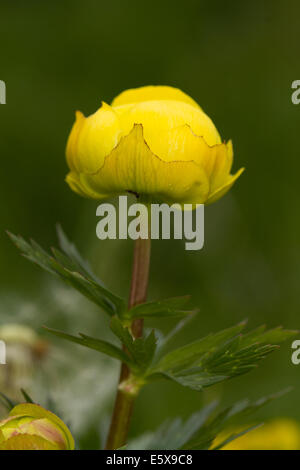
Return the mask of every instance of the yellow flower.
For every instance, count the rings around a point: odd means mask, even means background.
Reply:
[[[9,414],[8,418],[0,421],[0,450],[74,450],[74,440],[69,430],[62,420],[54,414],[38,405],[25,403],[15,406]]]
[[[272,421],[254,430],[249,432],[227,444],[221,449],[226,450],[300,450],[300,428],[299,423],[291,419],[285,418],[280,418]],[[241,430],[232,430],[218,437],[214,445],[223,441],[234,432],[238,432]]]
[[[70,171],[66,179],[71,188],[80,195],[98,199],[110,197],[128,192],[132,192],[148,199],[170,203],[211,203],[223,196],[230,188],[243,170],[231,175],[233,153],[231,141],[223,143],[213,123],[194,100],[178,89],[165,86],[148,86],[135,89],[126,90],[114,99],[111,106],[103,102],[99,110],[87,118],[80,112],[76,112],[76,120],[69,137],[66,153]]]

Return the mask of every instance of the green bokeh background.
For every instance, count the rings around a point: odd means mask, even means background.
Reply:
[[[56,244],[55,225],[58,220],[108,285],[126,297],[129,288],[132,248],[132,241],[98,241],[95,234],[97,202],[84,200],[71,192],[64,181],[67,168],[64,157],[65,144],[77,108],[87,115],[95,111],[103,100],[108,102],[123,89],[149,84],[161,84],[179,87],[196,99],[213,120],[224,139],[232,138],[235,152],[234,170],[244,165],[247,169],[229,194],[205,212],[205,248],[198,252],[186,252],[181,241],[157,241],[153,245],[149,299],[190,293],[201,310],[199,316],[187,330],[185,340],[190,340],[248,318],[250,327],[265,323],[270,327],[280,325],[299,329],[300,226],[299,219],[299,108],[291,102],[291,82],[299,78],[299,2],[293,1],[175,1],[59,1],[43,2],[2,1],[1,8],[1,64],[0,77],[7,85],[7,105],[0,105],[1,177],[0,194],[1,216],[0,250],[1,254],[0,278],[3,297],[39,303],[49,277],[21,258],[6,236],[5,229],[33,238],[46,247]],[[152,385],[143,391],[138,400],[133,420],[132,434],[155,427],[166,417],[177,414],[187,415],[213,397],[220,396],[224,404],[233,402],[236,398],[257,397],[292,385],[294,390],[261,412],[262,416],[290,416],[300,420],[298,401],[300,368],[291,364],[291,349],[289,343],[265,361],[257,371],[200,394],[170,384]],[[65,325],[64,311],[56,312],[49,299],[35,315],[33,324],[36,328],[45,323],[58,328]],[[69,324],[72,331],[94,329],[94,321],[102,322],[87,302],[84,312],[75,311]],[[0,321],[28,321],[15,306]],[[86,446],[93,447],[94,441],[87,432],[82,438]]]

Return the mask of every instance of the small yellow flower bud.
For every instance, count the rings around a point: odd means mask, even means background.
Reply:
[[[74,440],[69,430],[62,420],[54,414],[38,405],[25,403],[15,406],[10,412],[8,417],[0,422],[0,450],[74,450]]]
[[[76,115],[76,120],[68,140],[66,155],[70,171],[66,179],[71,189],[83,196],[99,199],[110,197],[128,192],[132,192],[151,200],[173,203],[211,203],[223,196],[230,188],[243,170],[231,175],[233,152],[231,142],[223,143],[213,123],[194,100],[178,89],[165,86],[149,86],[136,89],[127,90],[114,99],[111,106],[104,103],[97,112],[86,118],[78,111]]]

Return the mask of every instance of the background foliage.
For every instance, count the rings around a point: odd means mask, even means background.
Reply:
[[[265,322],[270,328],[281,324],[288,328],[297,328],[299,324],[299,234],[298,146],[299,108],[291,103],[291,81],[298,79],[299,3],[293,0],[239,2],[203,1],[190,0],[184,3],[177,1],[65,1],[40,2],[1,2],[1,79],[7,83],[7,105],[0,106],[2,179],[0,187],[1,225],[0,243],[1,257],[0,277],[1,281],[0,323],[19,322],[38,328],[43,324],[75,333],[80,330],[92,335],[97,330],[109,337],[104,321],[91,303],[78,298],[23,259],[4,233],[5,229],[34,238],[45,247],[56,245],[55,224],[61,222],[65,230],[92,263],[95,271],[115,292],[124,296],[128,292],[132,250],[132,241],[97,241],[95,234],[97,202],[82,200],[70,191],[63,180],[67,170],[64,158],[65,142],[77,108],[88,114],[96,110],[102,99],[109,101],[123,89],[148,84],[166,84],[180,87],[198,101],[213,119],[223,138],[232,138],[235,151],[235,169],[246,165],[246,171],[227,197],[205,210],[206,238],[204,251],[188,253],[180,241],[157,241],[153,245],[149,300],[191,294],[200,312],[186,330],[186,340],[193,340],[248,318],[251,329]],[[295,390],[261,410],[262,417],[285,415],[300,418],[297,400],[300,377],[297,367],[291,364],[289,343],[247,376],[211,388],[203,394],[166,382],[149,384],[138,399],[133,422],[132,435],[158,426],[167,417],[179,414],[185,417],[213,398],[220,398],[225,406],[242,397],[255,398],[293,385]],[[75,345],[68,345],[47,335],[48,340],[54,343],[40,384],[42,393],[49,378],[53,378],[53,393],[86,446],[94,446],[95,429],[99,431],[97,422],[86,425],[93,414],[101,414],[104,428],[110,401],[109,391],[116,379],[114,365]],[[165,332],[170,320],[158,322],[148,320],[149,326],[158,326]]]

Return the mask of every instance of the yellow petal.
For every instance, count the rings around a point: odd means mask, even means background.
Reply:
[[[80,182],[80,190],[91,197],[104,198],[127,192],[132,192],[144,195],[150,195],[153,200],[160,200],[170,203],[176,202],[185,203],[201,203],[206,200],[209,190],[209,183],[205,171],[193,161],[178,161],[166,162],[152,152],[143,138],[143,125],[135,125],[129,135],[122,138],[118,145],[105,160],[104,165],[93,175],[81,173],[78,177]]]
[[[76,118],[72,128],[67,142],[66,153],[67,162],[69,167],[74,170],[76,169],[76,163],[75,161],[77,153],[78,146],[78,142],[81,130],[83,127],[85,119],[85,116],[80,111],[76,111],[75,116]]]
[[[80,174],[70,171],[67,175],[65,179],[65,180],[73,191],[77,193],[79,195],[86,198],[98,199],[99,197],[98,193],[95,192],[88,188],[83,186],[80,180]]]
[[[79,172],[84,171],[88,173],[93,173],[102,165],[105,157],[118,143],[120,132],[120,125],[118,116],[110,106],[103,102],[102,105],[98,111],[86,119],[82,113],[77,112],[76,117],[76,121],[71,131],[68,141],[66,151],[67,161],[71,170]]]
[[[185,124],[167,131],[162,131],[154,134],[152,139],[145,139],[147,143],[153,152],[159,155],[160,158],[166,161],[193,161],[203,167],[208,175],[211,175],[213,163],[219,151],[218,147],[224,146],[226,151],[226,144],[218,144],[211,146],[208,145],[203,137],[198,136],[194,134],[189,125]]]
[[[226,182],[220,187],[210,194],[206,202],[206,204],[210,204],[217,201],[219,199],[228,192],[234,183],[244,171],[244,168],[239,169],[234,175],[229,175]]]
[[[211,120],[203,111],[188,104],[180,101],[156,100],[158,101],[148,101],[137,103],[131,106],[119,107],[113,108],[119,116],[123,136],[128,134],[135,124],[143,124],[144,136],[147,143],[153,152],[160,156],[161,150],[160,145],[163,140],[165,133],[177,128],[185,125],[189,126],[195,135],[203,137],[206,143],[211,146],[222,142],[216,128]]]
[[[24,434],[20,435],[13,436],[4,442],[0,443],[0,450],[60,450],[60,448],[56,445],[39,436],[29,435]]]
[[[67,426],[65,424],[60,418],[53,413],[36,404],[24,403],[26,404],[20,404],[16,406],[10,411],[9,416],[15,418],[19,416],[23,419],[27,417],[32,418],[42,419],[46,419],[56,426],[63,433],[68,449],[73,450],[75,446],[73,437]]]
[[[180,89],[168,86],[145,86],[139,88],[129,89],[124,91],[117,96],[112,102],[112,106],[120,106],[135,103],[147,101],[168,100],[185,102],[197,108],[201,107],[189,96],[180,90]]]
[[[211,184],[210,192],[213,193],[227,182],[230,175],[230,171],[232,166],[233,158],[233,153],[232,144],[230,140],[226,145],[226,143],[216,146],[212,149],[210,157],[206,161],[206,168],[210,176],[210,180]]]

